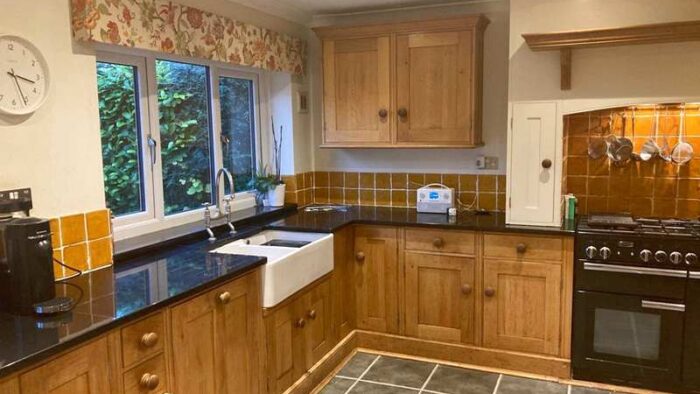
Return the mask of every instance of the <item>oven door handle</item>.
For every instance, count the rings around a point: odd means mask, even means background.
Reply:
[[[667,310],[670,311],[685,312],[685,305],[681,304],[661,302],[654,301],[642,300],[641,304],[642,308],[649,309]]]
[[[690,271],[689,274],[689,278],[692,279],[700,279],[700,272],[696,271]]]
[[[642,275],[648,275],[669,277],[686,278],[687,276],[687,272],[678,270],[664,269],[640,267],[630,267],[624,266],[592,263],[584,262],[584,270],[591,271],[611,272],[618,273],[624,273]]]

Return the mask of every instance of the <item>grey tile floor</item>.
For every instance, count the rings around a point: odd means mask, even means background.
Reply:
[[[460,368],[445,365],[358,352],[332,379],[319,393],[324,394],[341,394],[352,393],[381,394],[510,394],[611,394],[606,391],[568,385],[552,382]]]

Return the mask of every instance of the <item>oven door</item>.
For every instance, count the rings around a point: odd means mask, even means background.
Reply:
[[[574,379],[600,380],[632,386],[655,387],[662,388],[675,386],[680,379],[681,357],[685,305],[680,301],[635,295],[624,295],[582,290],[577,290],[575,294],[573,353],[573,367]]]

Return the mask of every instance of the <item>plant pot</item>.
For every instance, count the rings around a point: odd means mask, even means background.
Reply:
[[[285,184],[281,184],[270,190],[265,194],[265,206],[274,207],[280,207],[284,206],[286,186]]]

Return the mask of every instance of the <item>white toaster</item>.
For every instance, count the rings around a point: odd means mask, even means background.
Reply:
[[[431,184],[417,189],[417,205],[416,203],[417,212],[422,213],[436,213],[447,214],[448,208],[455,208],[455,200],[456,200],[454,188],[449,188],[446,186],[439,184]]]

